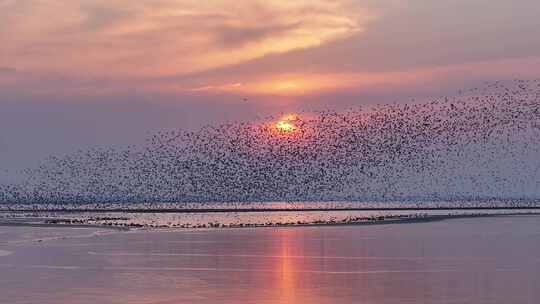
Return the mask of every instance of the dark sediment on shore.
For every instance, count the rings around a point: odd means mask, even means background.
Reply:
[[[325,221],[303,222],[269,223],[257,224],[249,223],[227,224],[212,223],[206,224],[196,224],[192,225],[188,224],[168,226],[166,225],[149,225],[133,223],[119,223],[85,224],[85,220],[75,219],[64,219],[60,218],[52,219],[41,219],[43,222],[35,222],[37,218],[29,217],[34,222],[29,222],[24,219],[10,220],[0,219],[0,226],[31,227],[54,227],[77,228],[106,228],[118,230],[143,229],[145,228],[154,229],[220,229],[243,228],[301,227],[336,226],[370,225],[407,224],[422,223],[440,221],[451,219],[474,218],[500,217],[509,216],[539,216],[540,213],[530,212],[524,212],[520,213],[482,214],[458,214],[436,215],[426,215],[422,214],[414,215],[383,216],[364,218],[352,218],[338,221],[334,220]]]
[[[66,221],[59,221],[43,220],[43,222],[25,222],[24,220],[12,221],[13,220],[0,219],[0,227],[4,226],[5,227],[26,227],[49,228],[54,227],[77,228],[101,228],[117,230],[129,230],[129,227],[107,225],[91,224],[80,224],[70,223]],[[34,218],[30,218],[34,220]]]

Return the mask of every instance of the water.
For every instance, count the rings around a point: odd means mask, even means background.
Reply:
[[[126,232],[88,228],[0,227],[0,293],[3,303],[235,303],[511,303],[539,303],[540,296],[540,216],[513,216],[507,217],[456,219],[438,222],[373,226],[307,227],[208,230],[141,230]]]

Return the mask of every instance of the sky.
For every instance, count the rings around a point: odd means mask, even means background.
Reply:
[[[256,120],[271,114],[328,109],[340,110],[353,106],[410,101],[453,93],[462,88],[470,88],[486,81],[540,78],[540,0],[478,0],[300,0],[294,1],[256,0],[214,1],[180,0],[0,0],[0,171],[7,172],[36,165],[49,154],[61,155],[89,147],[136,144],[155,132],[168,129],[193,129],[203,125],[242,120]]]

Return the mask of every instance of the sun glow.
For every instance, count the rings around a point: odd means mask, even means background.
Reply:
[[[290,114],[283,116],[275,125],[276,129],[281,132],[285,133],[289,133],[295,131],[297,128],[295,124],[294,123],[297,119],[298,121],[298,116],[294,114]]]
[[[296,128],[292,123],[285,121],[280,121],[276,124],[276,128],[280,131],[285,132],[291,132],[295,130]]]

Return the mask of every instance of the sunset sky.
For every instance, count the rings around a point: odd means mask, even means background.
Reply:
[[[296,1],[218,0],[0,0],[0,170],[11,170],[34,165],[49,154],[61,154],[96,145],[123,145],[141,142],[150,133],[169,128],[194,128],[209,123],[255,119],[271,114],[331,108],[337,110],[352,106],[384,102],[402,102],[447,94],[488,81],[518,78],[540,79],[540,0],[454,0],[450,1],[418,0],[300,0]]]

